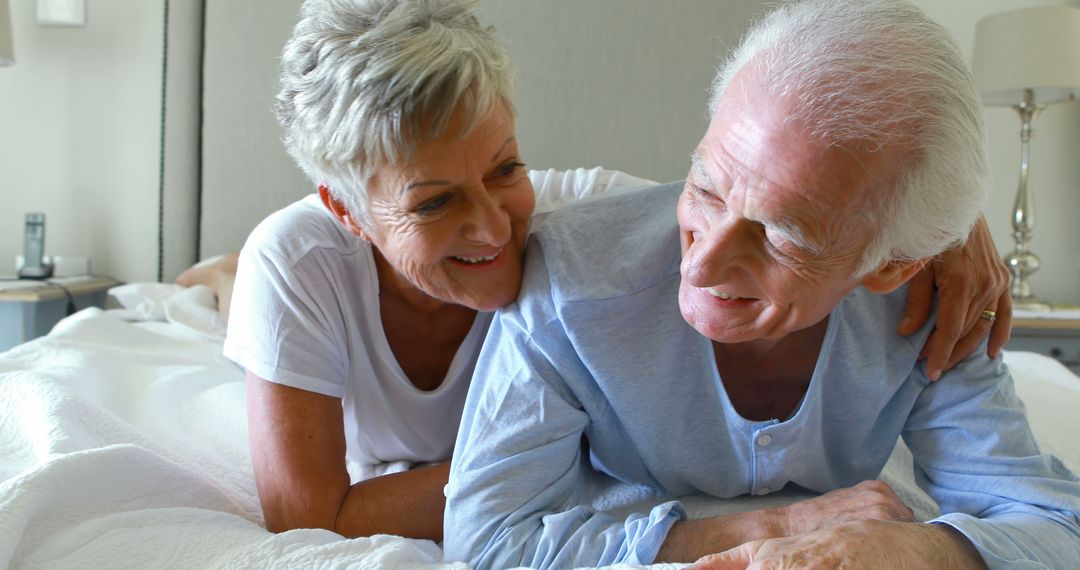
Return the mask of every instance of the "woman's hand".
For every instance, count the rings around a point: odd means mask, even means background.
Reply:
[[[1010,274],[997,253],[984,218],[980,218],[966,243],[943,253],[908,283],[907,305],[898,332],[906,336],[918,330],[927,322],[933,305],[935,287],[939,298],[935,328],[923,348],[921,356],[927,359],[926,368],[930,380],[936,380],[979,346],[989,334],[988,356],[996,357],[1009,338],[1011,325],[1012,307],[1009,287]],[[983,317],[985,311],[993,312],[992,318]]]
[[[792,537],[749,542],[724,552],[700,558],[691,568],[695,570],[711,570],[792,569],[807,570],[847,568],[886,568],[898,570],[919,570],[929,568],[986,568],[972,543],[949,527],[942,525],[872,521],[860,521]]]

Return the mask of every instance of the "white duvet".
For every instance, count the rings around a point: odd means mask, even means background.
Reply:
[[[349,540],[328,531],[300,530],[274,535],[263,529],[247,450],[243,374],[221,355],[221,342],[195,327],[166,322],[127,322],[124,314],[88,309],[61,322],[50,335],[0,354],[0,567],[67,569],[72,568],[466,568],[461,564],[445,564],[436,543],[385,536]],[[1080,380],[1052,360],[1025,352],[1006,355],[1017,379],[1018,391],[1027,403],[1036,434],[1045,449],[1057,453],[1075,471],[1080,464],[1080,450],[1074,439],[1080,432]],[[926,517],[934,508],[911,483],[910,460],[900,448],[883,476]],[[688,511],[699,516],[766,506],[795,498],[783,493],[768,497],[721,502],[698,497],[687,499]],[[624,508],[645,498],[645,489],[598,484],[597,505]],[[188,313],[180,321],[200,322]]]

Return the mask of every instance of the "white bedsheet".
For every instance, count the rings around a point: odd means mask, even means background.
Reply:
[[[88,309],[62,321],[50,335],[0,354],[0,567],[39,568],[265,568],[269,567],[466,568],[461,564],[444,564],[435,543],[387,536],[348,540],[328,531],[302,530],[273,535],[263,529],[247,449],[243,374],[221,355],[220,342],[178,324],[161,322],[130,323],[121,318],[129,313]],[[1028,404],[1036,434],[1045,449],[1056,452],[1075,471],[1080,464],[1080,450],[1074,438],[1080,431],[1080,380],[1049,358],[1026,353],[1008,355],[1021,395]],[[700,497],[687,498],[688,511],[699,516],[770,506],[793,500],[797,495],[781,493],[766,497],[721,502]],[[883,475],[925,517],[934,509],[911,483],[910,459],[900,449]],[[647,489],[596,482],[596,505],[624,509],[648,497]]]

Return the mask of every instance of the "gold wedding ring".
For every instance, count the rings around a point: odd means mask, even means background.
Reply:
[[[978,318],[991,322],[995,321],[996,317],[996,312],[991,310],[983,310]]]

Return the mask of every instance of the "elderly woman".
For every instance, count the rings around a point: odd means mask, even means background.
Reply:
[[[350,536],[386,533],[440,540],[444,483],[466,389],[493,310],[515,299],[521,279],[521,254],[536,198],[514,136],[510,62],[504,49],[471,13],[476,3],[462,0],[376,1],[310,0],[303,5],[301,19],[285,49],[278,108],[288,150],[319,191],[271,216],[254,230],[241,253],[185,273],[179,282],[214,285],[229,326],[224,353],[247,370],[250,441],[258,491],[269,530],[320,526]],[[533,173],[552,197],[574,185],[603,188],[635,182],[632,177],[582,170],[571,174]]]
[[[350,536],[384,533],[440,540],[442,534],[443,490],[466,392],[493,311],[512,302],[519,295],[523,252],[535,198],[514,133],[510,64],[505,51],[472,14],[475,2],[460,0],[309,0],[285,49],[278,108],[288,150],[319,191],[269,217],[250,236],[239,258],[224,353],[247,370],[250,442],[257,486],[269,530],[319,526]],[[974,264],[976,277],[959,277],[941,285],[959,291],[952,305],[960,316],[941,320],[955,330],[931,349],[944,367],[961,330],[974,330],[957,347],[984,338],[989,322],[965,318],[971,304],[981,309],[994,302],[1003,288],[968,293],[978,275],[998,275],[996,263],[969,263],[968,258],[994,256],[983,240],[969,250],[959,249],[950,270],[962,276]],[[232,257],[183,277],[185,282],[209,281],[225,288],[223,302],[228,298]],[[913,298],[915,321],[925,320],[918,307],[929,305],[929,291]],[[546,186],[561,182],[559,176],[548,176]]]
[[[1039,453],[1003,362],[974,352],[936,384],[918,358],[929,327],[906,339],[886,325],[902,314],[903,285],[928,259],[967,234],[980,209],[987,175],[980,104],[961,53],[945,31],[902,0],[813,0],[786,5],[755,26],[715,82],[709,128],[694,153],[688,181],[569,206],[534,224],[520,297],[493,322],[469,394],[452,463],[446,510],[445,556],[485,569],[523,566],[552,568],[679,561],[740,547],[703,563],[719,568],[1072,568],[1080,566],[1080,482],[1054,458]],[[677,497],[698,493],[719,497],[769,494],[789,486],[825,494],[792,507],[687,522],[680,502],[656,500],[645,514],[618,515],[593,508],[580,491],[591,469]],[[927,524],[911,520],[912,512],[862,500],[891,492],[876,479],[901,434],[913,454],[917,478],[944,513]]]

